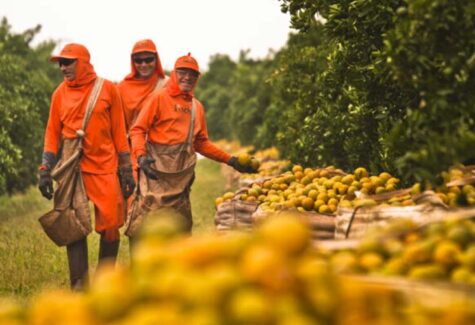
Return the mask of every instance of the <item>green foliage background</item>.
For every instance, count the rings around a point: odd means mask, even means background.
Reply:
[[[385,170],[396,174],[407,182],[435,179],[438,173],[456,163],[472,160],[475,156],[475,2],[468,0],[453,1],[447,0],[279,0],[282,11],[290,13],[291,23],[296,32],[290,35],[285,47],[263,60],[249,60],[244,52],[235,64],[226,57],[226,70],[216,63],[225,59],[220,56],[214,57],[209,71],[203,78],[212,75],[214,80],[219,80],[226,90],[211,91],[217,84],[203,82],[197,92],[204,100],[208,116],[214,117],[208,120],[211,136],[240,140],[243,144],[253,144],[258,148],[277,145],[287,159],[310,166],[336,165],[347,170],[366,165],[374,173]],[[214,134],[214,128],[221,128]]]
[[[25,31],[19,34],[13,33],[7,19],[3,18],[0,25],[0,194],[23,190],[36,182],[37,174],[36,170],[40,162],[43,143],[42,140],[49,109],[50,96],[55,86],[59,81],[59,76],[54,66],[47,61],[55,45],[54,41],[42,43],[33,48],[31,44],[34,38],[41,30],[40,26]]]

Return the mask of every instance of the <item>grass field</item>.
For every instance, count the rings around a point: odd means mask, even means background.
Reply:
[[[58,247],[45,236],[36,218],[52,208],[52,203],[41,197],[39,191],[35,188],[31,188],[27,193],[10,197],[0,197],[0,296],[14,297],[24,301],[37,292],[45,288],[67,288],[69,283],[65,248]],[[193,233],[206,233],[214,230],[214,199],[223,193],[224,181],[219,170],[219,164],[203,158],[198,163],[196,170],[196,179],[191,192],[193,216],[194,222]],[[98,245],[99,236],[95,233],[88,236],[89,252],[89,265],[92,273],[97,263]],[[123,235],[119,255],[119,263],[129,263],[128,239]]]

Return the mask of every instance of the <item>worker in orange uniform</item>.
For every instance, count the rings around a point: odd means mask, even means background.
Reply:
[[[131,72],[118,84],[118,88],[123,100],[127,131],[129,131],[131,126],[135,120],[143,105],[145,100],[154,90],[158,90],[164,87],[168,79],[163,70],[158,52],[153,41],[148,39],[138,41],[134,45],[131,54]]]
[[[163,70],[158,52],[153,41],[149,39],[144,39],[135,43],[132,49],[131,56],[131,72],[118,84],[118,88],[121,95],[124,106],[124,111],[127,133],[129,133],[130,128],[135,121],[146,100],[151,93],[164,87],[168,79]],[[136,157],[132,156],[132,164],[136,164]]]
[[[136,121],[130,131],[130,135],[134,154],[138,159],[139,168],[146,177],[146,182],[140,182],[142,194],[147,197],[144,204],[148,205],[146,210],[165,207],[172,207],[183,216],[185,221],[184,230],[190,233],[192,228],[192,217],[189,193],[194,179],[194,173],[196,161],[196,152],[215,161],[228,164],[240,172],[256,172],[252,167],[240,165],[237,158],[223,151],[217,147],[209,140],[203,106],[193,95],[193,91],[198,81],[200,74],[198,62],[189,54],[177,59],[169,80],[165,88],[152,94],[139,114]]]
[[[53,185],[51,173],[59,158],[63,161],[68,151],[68,144],[82,136],[82,153],[80,163],[80,169],[87,198],[95,205],[95,229],[100,235],[99,262],[109,259],[116,260],[120,241],[119,228],[123,225],[125,212],[124,199],[130,196],[134,190],[135,184],[132,172],[129,148],[126,136],[124,116],[121,98],[116,86],[108,80],[104,80],[86,127],[83,131],[82,125],[89,97],[97,78],[95,71],[91,64],[89,51],[83,45],[72,43],[66,45],[58,56],[51,56],[50,61],[57,62],[65,80],[57,87],[52,96],[50,111],[45,135],[39,186],[42,195],[49,199],[53,198]],[[71,288],[80,290],[87,284],[88,260],[87,238],[66,245],[70,272]],[[57,157],[61,145],[63,157]]]

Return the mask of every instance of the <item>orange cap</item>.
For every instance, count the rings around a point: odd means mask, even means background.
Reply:
[[[199,67],[197,62],[196,59],[191,56],[191,53],[188,53],[188,55],[184,56],[178,58],[175,64],[175,69],[180,68],[186,68],[194,70],[198,72],[199,72]]]
[[[157,53],[157,50],[155,45],[153,41],[149,39],[146,39],[136,42],[132,50],[132,55],[137,53],[144,52],[148,52]]]
[[[86,47],[80,44],[75,43],[71,43],[64,46],[59,55],[53,56],[50,59],[51,62],[57,62],[59,59],[63,58],[72,59],[80,59],[89,62],[90,58],[90,56],[89,52]]]

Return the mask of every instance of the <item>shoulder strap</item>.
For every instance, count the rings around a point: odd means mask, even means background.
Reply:
[[[194,125],[196,113],[196,107],[195,100],[193,97],[192,102],[191,117],[189,129],[188,131],[187,144],[190,145],[192,144],[193,133],[194,129]]]
[[[158,90],[164,87],[169,78],[168,76],[164,76],[164,78],[159,78],[154,89],[155,90],[153,91]]]
[[[76,132],[79,137],[83,138],[85,134],[85,130],[87,126],[91,116],[93,110],[98,98],[104,82],[103,78],[98,77],[97,79],[96,77],[95,83],[92,90],[87,103],[86,110],[83,121],[82,128],[81,130],[77,130]]]

